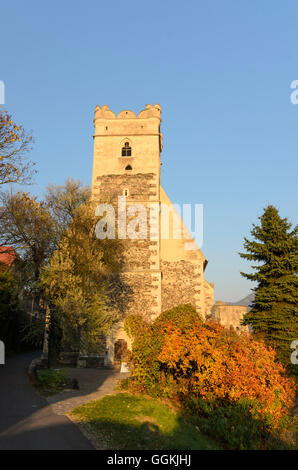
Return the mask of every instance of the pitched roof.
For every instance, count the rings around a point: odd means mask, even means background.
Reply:
[[[0,248],[0,263],[3,263],[10,267],[15,260],[18,259],[19,259],[19,257],[14,248],[7,246],[3,246],[1,247]]]

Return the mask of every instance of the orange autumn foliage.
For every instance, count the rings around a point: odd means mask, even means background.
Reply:
[[[273,349],[266,347],[264,343],[256,340],[244,333],[240,335],[235,332],[228,331],[215,322],[209,322],[203,323],[199,321],[194,323],[192,328],[186,331],[170,323],[164,327],[162,345],[158,357],[161,367],[171,377],[172,387],[180,397],[189,398],[193,395],[209,402],[215,400],[219,403],[232,403],[243,399],[253,402],[253,412],[261,418],[270,417],[271,425],[276,428],[281,418],[287,414],[288,409],[292,406],[295,392],[294,382],[287,377],[284,367],[275,361],[275,353]]]

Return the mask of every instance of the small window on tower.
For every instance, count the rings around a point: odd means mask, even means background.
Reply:
[[[125,157],[130,157],[132,152],[131,153],[131,148],[129,144],[129,142],[125,142],[124,146],[122,148],[122,156]]]
[[[127,165],[125,168],[125,170],[132,170],[132,169],[131,165]]]
[[[129,189],[125,188],[123,191],[123,195],[126,197],[130,196],[129,195]]]

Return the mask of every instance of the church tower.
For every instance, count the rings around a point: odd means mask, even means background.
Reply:
[[[130,239],[125,242],[125,265],[122,275],[123,280],[131,287],[133,300],[127,310],[127,314],[131,313],[143,315],[151,319],[157,316],[161,311],[161,282],[160,259],[160,241],[157,227],[156,237],[150,236],[149,219],[158,221],[159,213],[149,208],[154,206],[158,209],[160,201],[160,154],[162,147],[162,136],[160,132],[161,110],[159,104],[149,105],[136,116],[134,112],[127,110],[122,111],[116,116],[105,104],[101,109],[98,105],[95,110],[94,159],[93,165],[92,196],[94,200],[111,202],[115,208],[117,222],[119,220],[118,207],[118,196],[125,198],[126,210],[128,214],[130,205],[140,204],[146,208],[148,221],[145,238],[135,239]],[[118,338],[128,341],[121,325],[110,339],[110,347],[109,358],[114,355],[113,349]],[[126,225],[130,224],[128,215]]]
[[[208,262],[192,238],[177,239],[171,235],[164,239],[161,235],[161,209],[164,205],[170,209],[170,226],[173,227],[173,216],[175,209],[162,187],[160,179],[160,154],[162,150],[162,135],[160,131],[161,116],[161,106],[157,104],[149,105],[136,116],[134,112],[127,110],[122,111],[116,116],[107,105],[96,107],[94,122],[95,129],[94,140],[94,153],[92,187],[92,198],[96,201],[113,203],[118,223],[120,218],[119,195],[126,206],[127,218],[124,229],[122,223],[119,238],[125,238],[124,268],[121,276],[131,290],[131,300],[126,310],[126,314],[140,314],[148,320],[156,318],[162,311],[184,303],[191,303],[203,318],[210,314],[213,303],[213,285],[204,280],[204,270]],[[130,222],[129,210],[139,204],[146,214],[147,220],[146,233],[137,238],[126,237]],[[129,347],[130,343],[120,322],[107,340],[107,352],[106,365],[115,364],[119,342],[125,342]],[[193,245],[190,250],[185,249],[185,241]],[[176,214],[182,227],[184,227],[180,217]]]

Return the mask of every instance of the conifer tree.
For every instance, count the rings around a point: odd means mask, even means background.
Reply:
[[[253,242],[244,237],[244,247],[247,253],[239,253],[242,258],[259,263],[251,267],[256,271],[251,274],[240,273],[246,278],[256,282],[255,295],[251,310],[245,315],[243,324],[252,325],[254,334],[262,338],[277,351],[277,358],[281,361],[290,366],[291,346],[292,341],[298,339],[298,296],[297,292],[298,242],[297,237],[298,227],[292,228],[292,224],[288,222],[287,218],[281,218],[275,206],[269,205],[264,210],[263,216],[259,217],[260,226],[254,224],[250,234],[254,237]]]

